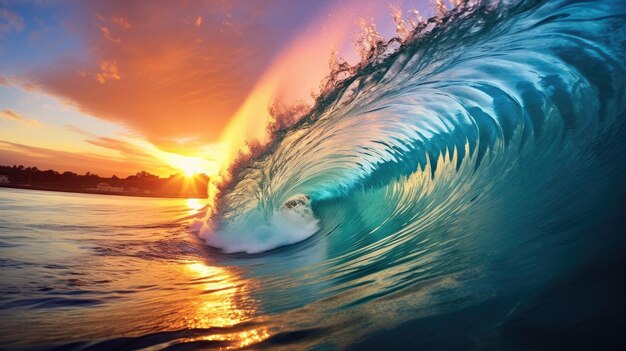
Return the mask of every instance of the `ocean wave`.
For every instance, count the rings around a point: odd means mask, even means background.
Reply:
[[[495,233],[509,225],[522,231],[530,219],[551,217],[556,209],[559,218],[570,218],[600,207],[611,188],[623,193],[623,162],[606,161],[623,157],[624,99],[626,30],[623,26],[626,10],[621,1],[586,2],[572,1],[472,1],[419,27],[395,52],[371,58],[319,100],[311,112],[286,132],[269,151],[235,176],[237,182],[221,195],[219,208],[199,231],[208,244],[226,251],[256,253],[299,242],[314,235],[323,238],[329,235],[342,238],[339,253],[357,250],[388,236],[399,238],[432,232],[443,223],[479,229],[482,240],[496,240]],[[294,196],[306,196],[305,211],[296,211],[287,205]]]

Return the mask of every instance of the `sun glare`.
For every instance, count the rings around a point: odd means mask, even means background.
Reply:
[[[197,173],[193,168],[189,167],[181,167],[182,170],[186,178],[187,177],[192,177]]]
[[[149,143],[139,143],[140,146],[172,168],[178,171],[187,178],[191,178],[198,174],[202,173],[211,176],[217,175],[221,168],[223,151],[221,151],[223,146],[216,144],[202,148],[192,155],[184,155],[179,153],[167,152],[160,149]]]
[[[206,160],[201,159],[196,157],[186,156],[175,154],[167,154],[166,161],[173,167],[179,169],[184,176],[188,178],[192,178],[199,173],[207,173],[208,167]]]

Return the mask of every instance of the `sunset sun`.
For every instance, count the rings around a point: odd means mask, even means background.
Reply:
[[[174,169],[176,169],[186,177],[190,178],[200,173],[211,174],[215,174],[217,168],[213,162],[197,157],[159,151],[155,151],[163,161],[168,164]]]
[[[188,165],[181,167],[181,171],[182,170],[185,177],[193,177],[197,172],[195,168],[191,165]]]

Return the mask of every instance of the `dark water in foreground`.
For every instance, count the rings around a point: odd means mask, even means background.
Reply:
[[[185,228],[202,204],[194,200],[134,198],[4,189],[0,190],[0,344],[3,349],[120,350],[178,350],[251,348],[318,349],[405,349],[409,346],[430,349],[524,349],[574,347],[607,349],[624,344],[624,299],[625,261],[623,239],[625,224],[622,210],[608,213],[584,234],[595,237],[591,245],[580,248],[576,239],[558,240],[549,245],[525,242],[507,257],[483,257],[475,265],[403,286],[404,277],[421,275],[419,267],[406,270],[408,263],[398,263],[396,267],[366,266],[376,258],[361,257],[357,263],[347,258],[333,261],[334,270],[319,265],[321,252],[310,251],[320,243],[306,242],[285,249],[251,257],[219,254],[207,248]],[[563,261],[558,269],[544,264],[553,255]],[[445,260],[455,260],[468,255],[456,250]],[[428,257],[405,257],[428,265]],[[524,256],[528,245],[538,256]],[[543,235],[557,235],[552,228]],[[382,296],[367,296],[374,292]]]

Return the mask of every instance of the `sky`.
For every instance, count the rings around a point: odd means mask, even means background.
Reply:
[[[248,138],[264,138],[269,106],[276,103],[286,104],[309,103],[327,72],[331,49],[352,63],[359,59],[351,45],[360,32],[359,22],[374,23],[383,36],[390,38],[394,32],[391,4],[403,10],[419,9],[426,18],[432,11],[427,0],[401,1],[260,0],[256,1],[167,1],[163,0],[111,1],[12,1],[0,0],[0,164],[32,166],[60,171],[89,172],[105,176],[126,176],[143,170],[163,176],[183,171],[216,174],[230,161]]]

